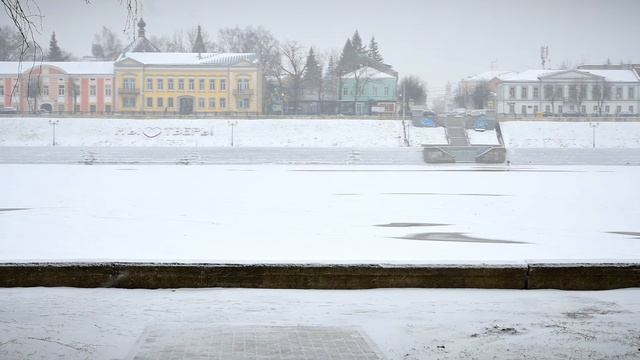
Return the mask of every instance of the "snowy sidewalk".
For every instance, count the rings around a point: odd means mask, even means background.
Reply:
[[[604,358],[637,359],[640,352],[640,289],[590,292],[482,290],[392,290],[330,291],[213,289],[149,290],[40,288],[22,289],[0,289],[0,359],[128,359],[140,352],[139,342],[154,329],[196,328],[205,331],[226,328],[233,332],[250,327],[277,332],[279,328],[358,329],[388,360],[459,359],[513,359]],[[188,332],[175,332],[173,337],[182,345],[193,339]],[[154,349],[170,349],[171,342],[158,338]],[[236,354],[242,359],[239,347]]]

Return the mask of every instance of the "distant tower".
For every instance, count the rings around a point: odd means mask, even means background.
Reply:
[[[201,29],[200,25],[198,25],[197,30],[197,35],[193,45],[192,52],[197,53],[200,59],[201,55],[201,54],[206,52],[206,50],[203,39],[201,33]]]
[[[545,69],[545,66],[548,62],[549,64],[549,50],[548,46],[541,46],[540,50],[540,54],[542,69]]]

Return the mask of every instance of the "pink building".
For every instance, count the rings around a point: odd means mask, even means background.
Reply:
[[[34,63],[26,61],[23,62],[0,62],[0,95],[3,107],[14,108],[20,113],[33,113],[39,111],[46,111],[60,113],[97,113],[112,112],[115,107],[113,62],[98,61],[70,62],[40,62]]]

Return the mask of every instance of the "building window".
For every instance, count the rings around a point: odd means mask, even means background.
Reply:
[[[524,99],[528,99],[528,88],[526,87],[522,87],[521,90],[521,98]],[[526,114],[526,111],[525,112]]]
[[[605,105],[605,112],[606,114],[610,113],[610,107],[609,105]]]
[[[215,98],[210,98],[209,101],[209,108],[214,109],[215,107]]]
[[[551,108],[550,105],[545,105],[545,112],[549,113],[551,112]]]
[[[204,108],[205,106],[205,99],[201,97],[201,98],[198,99],[198,107],[200,108]]]
[[[593,106],[593,113],[598,113],[598,106]]]
[[[65,94],[65,86],[63,85],[59,85],[58,88],[58,95],[60,96],[64,96]]]
[[[348,89],[349,88],[345,87],[344,86],[342,94],[343,96],[347,96],[348,94]]]
[[[168,106],[169,108],[173,108],[174,106],[174,99],[173,97],[169,97],[167,102],[168,102]]]
[[[110,113],[112,110],[112,106],[110,104],[106,104],[108,105],[105,105],[105,112]]]
[[[163,80],[162,78],[158,78],[157,81],[157,90],[163,90],[164,88]]]
[[[615,92],[616,99],[622,99],[623,95],[623,88],[621,87],[616,87],[616,94]]]
[[[534,104],[533,109],[534,114],[537,114],[539,112],[539,108],[538,105],[535,105]]]
[[[91,104],[90,107],[90,111],[91,113],[95,113],[97,111],[96,106],[95,104]]]
[[[0,85],[0,96],[4,96],[4,86],[2,85]]]
[[[43,85],[42,92],[42,93],[44,96],[48,96],[49,94],[49,86],[47,85]],[[2,94],[0,94],[1,95],[5,94],[4,93],[2,90]]]
[[[152,90],[153,88],[153,79],[149,78],[147,78],[147,82],[145,83],[147,83],[146,88],[148,90]]]
[[[559,99],[565,98],[564,97],[564,86],[560,85],[558,86],[556,86],[555,90],[556,94],[556,98]]]
[[[173,78],[169,78],[168,81],[168,90],[173,90],[174,88],[174,80]]]
[[[135,88],[135,79],[131,78],[127,78],[123,79],[123,88],[127,90],[134,90]]]
[[[123,106],[126,108],[132,108],[136,106],[136,98],[134,97],[124,97]]]
[[[635,99],[635,88],[631,87],[629,87],[628,90],[628,99],[632,100]]]
[[[634,106],[632,105],[631,104],[628,108],[628,110],[630,113],[634,113]]]
[[[248,90],[249,88],[249,79],[238,79],[237,84],[237,89],[240,90]]]
[[[157,107],[161,108],[165,105],[163,103],[163,99],[162,97],[158,97],[160,98],[157,98]]]
[[[535,99],[539,99],[540,95],[539,93],[540,91],[539,87],[533,87],[533,98]]]
[[[205,89],[205,79],[201,78],[199,80],[199,91],[204,91]]]
[[[616,108],[616,114],[618,114],[622,111],[622,107],[621,105],[617,105]]]
[[[238,108],[241,109],[245,109],[245,110],[249,108],[249,100],[248,98],[238,99]]]
[[[527,114],[527,107],[526,105],[522,105],[521,108],[521,113],[523,114]]]
[[[189,83],[188,87],[189,86],[188,90],[192,91],[195,90],[195,79],[189,79]]]
[[[220,79],[220,91],[226,91],[226,79]]]
[[[215,91],[216,87],[216,83],[215,79],[209,79],[209,90],[211,91]]]
[[[178,90],[184,90],[184,79],[178,79]]]
[[[111,96],[112,94],[112,89],[110,84],[106,84],[108,85],[105,85],[105,96]]]
[[[384,87],[384,95],[387,96],[389,95],[389,87]]]
[[[146,100],[146,106],[149,107],[153,107],[153,98],[149,97]]]
[[[586,114],[586,105],[582,105],[580,110],[582,111],[579,111],[583,114]]]
[[[378,92],[377,87],[374,86],[372,89],[373,93],[373,96],[378,96]]]
[[[512,103],[507,104],[509,105],[509,113],[511,114],[515,114],[515,105],[516,104]]]
[[[96,85],[91,85],[90,88],[90,96],[96,96]]]
[[[510,99],[514,99],[516,96],[516,88],[512,86],[510,87],[509,88],[509,97]]]
[[[219,107],[222,109],[226,108],[226,99],[224,98],[220,98],[219,101]]]
[[[558,113],[561,114],[563,113],[563,107],[564,106],[560,105],[558,107]]]

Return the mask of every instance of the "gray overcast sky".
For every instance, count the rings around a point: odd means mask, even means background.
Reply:
[[[609,58],[614,62],[625,61],[640,62],[640,49],[638,45],[640,0],[485,0],[460,0],[456,1],[434,0],[326,0],[310,2],[298,0],[208,0],[137,0],[142,3],[148,34],[170,34],[179,29],[188,29],[199,24],[213,35],[222,27],[254,25],[264,25],[280,40],[296,40],[323,50],[340,49],[357,28],[366,44],[373,34],[379,43],[385,61],[395,67],[402,74],[416,74],[428,81],[432,96],[441,92],[448,79],[455,82],[465,76],[488,70],[495,59],[498,69],[516,70],[539,67],[539,47],[544,44],[549,46],[552,66],[557,66],[566,60],[571,64],[578,62],[600,63]],[[37,0],[44,16],[41,40],[46,47],[51,33],[55,30],[60,47],[78,56],[89,55],[93,36],[103,26],[122,31],[127,13],[117,0],[92,0],[88,6],[81,0]],[[8,23],[7,15],[2,15],[2,24]]]

